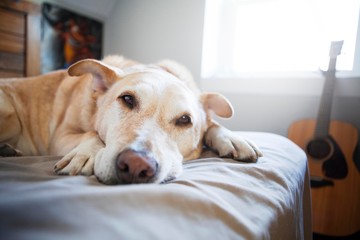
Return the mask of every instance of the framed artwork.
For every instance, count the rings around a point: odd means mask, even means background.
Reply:
[[[41,39],[41,72],[44,73],[58,69],[63,69],[68,67],[72,64],[82,59],[91,58],[100,59],[102,56],[102,40],[103,24],[96,20],[83,16],[71,11],[49,3],[43,3],[42,6]]]

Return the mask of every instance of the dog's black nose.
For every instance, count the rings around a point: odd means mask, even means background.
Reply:
[[[116,169],[120,182],[125,184],[132,183],[144,183],[149,182],[150,179],[156,175],[158,167],[156,160],[148,156],[144,153],[131,150],[126,150],[120,154],[117,159],[116,164]]]

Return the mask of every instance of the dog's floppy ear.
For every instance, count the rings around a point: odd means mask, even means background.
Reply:
[[[232,117],[234,112],[231,104],[227,98],[226,98],[222,95],[218,93],[202,93],[200,97],[200,101],[201,101],[206,111],[210,110],[214,112],[216,115],[224,118],[228,118]]]
[[[120,78],[122,74],[121,70],[110,66],[103,63],[97,60],[91,59],[85,59],[75,63],[69,67],[68,72],[69,76],[80,76],[87,73],[91,74],[93,79],[93,87],[94,91],[101,92],[105,92],[116,80]]]

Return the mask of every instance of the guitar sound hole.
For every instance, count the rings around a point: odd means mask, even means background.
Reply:
[[[306,149],[308,154],[312,157],[316,159],[323,159],[331,154],[331,146],[329,142],[324,139],[314,139],[309,142]]]

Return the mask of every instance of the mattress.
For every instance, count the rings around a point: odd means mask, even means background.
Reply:
[[[277,239],[312,239],[309,176],[306,156],[304,152],[287,138],[275,134],[260,132],[238,132],[243,136],[252,139],[260,148],[264,155],[255,163],[247,163],[206,155],[202,158],[185,162],[183,174],[176,179],[164,184],[104,185],[98,182],[95,176],[56,176],[53,171],[53,166],[60,156],[0,158],[0,239],[134,239]]]

